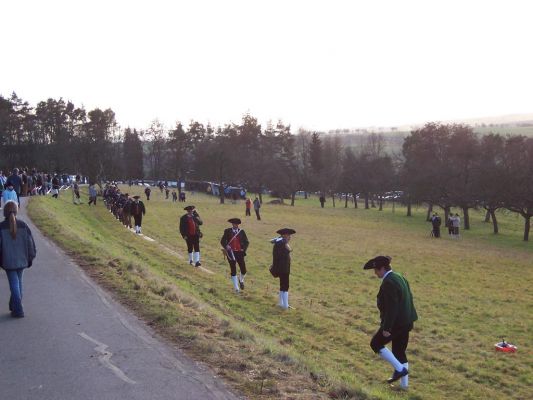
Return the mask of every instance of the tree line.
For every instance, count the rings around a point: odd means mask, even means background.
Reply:
[[[351,202],[356,208],[360,197],[365,208],[376,206],[382,209],[384,200],[396,198],[407,206],[407,216],[411,215],[411,204],[428,203],[428,217],[433,207],[441,207],[445,213],[445,222],[452,207],[460,207],[463,211],[464,229],[470,229],[469,210],[483,208],[494,226],[494,233],[498,232],[497,209],[507,209],[524,217],[524,240],[528,240],[531,217],[533,213],[533,138],[492,134],[479,136],[467,125],[430,123],[413,131],[405,138],[401,152],[391,154],[382,136],[372,133],[357,147],[347,146],[342,135],[330,135],[302,130],[293,133],[290,126],[280,121],[262,127],[253,115],[245,114],[239,124],[229,123],[216,127],[193,120],[186,126],[179,121],[169,130],[155,119],[147,129],[120,128],[111,109],[88,111],[62,99],[41,101],[34,108],[13,93],[10,97],[0,96],[0,165],[4,170],[20,165],[50,172],[82,172],[93,182],[112,179],[201,180],[215,181],[223,188],[228,184],[241,185],[260,196],[266,190],[294,205],[296,193],[318,192],[330,197],[334,207],[342,194],[345,208]],[[224,202],[223,189],[219,201]]]

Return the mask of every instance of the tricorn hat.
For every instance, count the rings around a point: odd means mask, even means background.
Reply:
[[[238,218],[232,218],[227,221],[232,224],[237,224],[237,225],[241,224],[241,220]]]
[[[280,234],[278,235],[290,234],[294,234],[297,232],[293,229],[289,228],[281,228],[283,229],[279,229],[276,233]]]
[[[363,269],[365,270],[384,267],[389,266],[391,261],[391,257],[389,256],[378,256],[372,259],[371,259],[364,265]]]
[[[135,199],[139,199],[141,197],[137,195],[136,195],[132,197]]]
[[[185,210],[189,211],[195,209],[195,206],[194,205],[191,205],[184,207],[184,211]]]

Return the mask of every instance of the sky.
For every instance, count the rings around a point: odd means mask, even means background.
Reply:
[[[2,0],[0,4],[0,95],[7,97],[13,92],[33,105],[42,100],[61,97],[87,109],[112,108],[120,125],[146,129],[156,118],[171,129],[178,120],[187,125],[192,119],[217,126],[232,122],[238,124],[245,113],[251,113],[263,124],[280,119],[294,128],[321,130],[378,126],[399,126],[419,123],[533,112],[533,1],[525,0],[419,0],[330,1],[272,0],[121,1],[117,0]]]

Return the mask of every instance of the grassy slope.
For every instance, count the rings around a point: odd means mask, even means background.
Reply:
[[[140,313],[197,357],[211,364],[249,397],[278,397],[309,398],[320,395],[320,391],[342,393],[342,388],[362,398],[526,398],[533,379],[532,353],[524,347],[532,339],[530,318],[532,314],[533,294],[529,286],[532,276],[533,245],[521,241],[522,221],[511,215],[500,215],[502,235],[493,238],[490,224],[481,223],[482,215],[472,215],[473,229],[459,241],[429,239],[422,209],[409,219],[404,217],[405,210],[390,211],[318,208],[316,200],[299,200],[296,206],[263,206],[263,222],[247,217],[243,226],[251,241],[248,258],[249,272],[245,294],[237,297],[232,293],[226,264],[222,259],[218,242],[228,217],[243,215],[244,205],[219,205],[214,198],[198,195],[192,198],[205,222],[202,250],[206,268],[214,271],[213,275],[194,270],[175,254],[186,252],[176,229],[182,210],[156,192],[149,203],[142,232],[158,241],[150,243],[127,232],[100,205],[96,208],[70,206],[67,195],[58,201],[48,198],[31,199],[30,212],[37,224],[63,246],[78,254],[88,270]],[[410,343],[411,391],[406,395],[392,392],[380,382],[390,369],[370,352],[368,342],[379,322],[374,300],[379,284],[370,271],[363,272],[360,267],[367,259],[381,253],[392,255],[394,267],[410,280],[420,318]],[[277,281],[271,278],[267,270],[271,260],[271,246],[268,240],[278,228],[287,225],[295,228],[290,300],[295,309],[285,313],[276,309]],[[502,335],[521,347],[517,355],[496,354],[491,347]]]

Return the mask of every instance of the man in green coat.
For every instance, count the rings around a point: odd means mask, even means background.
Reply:
[[[392,271],[390,263],[391,258],[387,256],[379,256],[370,260],[364,265],[364,269],[373,269],[376,276],[382,280],[379,292],[377,296],[377,306],[380,312],[381,325],[369,344],[373,350],[394,367],[393,375],[386,381],[390,383],[401,379],[401,388],[408,389],[408,361],[406,355],[406,350],[409,339],[409,332],[413,329],[413,324],[418,318],[414,305],[411,291],[407,280],[401,275]],[[385,345],[392,341],[392,353]]]

